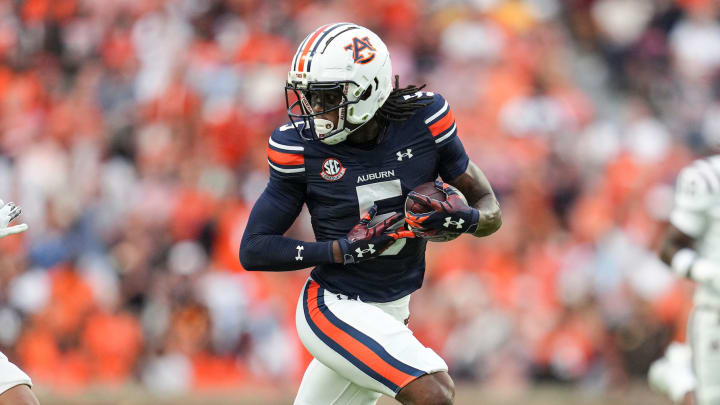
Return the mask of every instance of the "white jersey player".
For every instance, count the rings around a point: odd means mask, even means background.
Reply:
[[[660,253],[661,258],[679,276],[688,278],[696,282],[693,311],[689,321],[687,341],[689,348],[674,344],[669,347],[665,356],[652,365],[649,375],[651,385],[666,393],[677,402],[692,403],[693,392],[698,405],[720,404],[720,154],[693,162],[682,170],[678,176],[675,195],[675,203]]]
[[[4,354],[0,353],[0,405],[38,405],[38,400],[30,389],[32,385],[31,380],[28,375],[8,360]],[[0,199],[0,238],[27,230],[28,226],[24,224],[9,226],[11,221],[20,215],[21,211],[20,207],[11,202],[6,204]]]

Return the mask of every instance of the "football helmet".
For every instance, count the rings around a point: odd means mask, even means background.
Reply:
[[[368,122],[387,99],[392,89],[392,71],[389,53],[385,44],[375,33],[359,25],[345,22],[324,25],[314,31],[303,40],[293,58],[286,84],[286,103],[289,117],[299,134],[305,139],[318,140],[330,145],[345,141],[347,136]],[[337,122],[327,119],[337,111]]]

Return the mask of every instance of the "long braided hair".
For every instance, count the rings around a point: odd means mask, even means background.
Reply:
[[[382,126],[386,127],[392,121],[403,121],[413,116],[416,110],[424,107],[428,105],[432,102],[432,97],[420,92],[425,86],[424,84],[419,87],[412,85],[403,88],[399,88],[399,76],[395,74],[395,79],[394,88],[383,105],[377,110],[376,114]],[[407,96],[415,96],[413,97],[405,97]]]

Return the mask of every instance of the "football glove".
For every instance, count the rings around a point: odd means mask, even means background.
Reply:
[[[479,213],[477,209],[470,207],[458,193],[455,188],[446,183],[435,180],[435,187],[446,194],[446,201],[440,201],[423,194],[412,191],[408,194],[408,198],[426,207],[430,212],[416,215],[406,213],[406,221],[412,228],[416,236],[433,239],[445,234],[451,236],[463,233],[474,233],[477,228],[479,220]]]
[[[343,260],[343,264],[357,263],[378,257],[397,240],[405,238],[414,238],[415,236],[413,232],[403,228],[392,230],[391,228],[403,220],[403,215],[398,213],[372,226],[369,225],[377,213],[377,205],[373,205],[357,225],[353,227],[346,237],[339,240],[339,246],[342,253]]]
[[[22,210],[20,207],[11,202],[6,204],[0,199],[0,238],[10,235],[23,232],[28,229],[27,224],[21,224],[12,226],[8,226],[11,221],[21,214]]]

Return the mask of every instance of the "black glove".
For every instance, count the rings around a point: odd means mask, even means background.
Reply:
[[[346,237],[339,240],[339,246],[341,250],[344,264],[356,263],[376,258],[397,240],[405,238],[414,238],[415,234],[412,231],[402,228],[392,231],[391,227],[403,220],[403,215],[399,213],[395,214],[379,223],[373,226],[369,226],[370,221],[374,218],[377,212],[377,206],[373,205],[370,209],[357,225],[353,227]]]
[[[426,207],[430,212],[417,215],[407,213],[406,221],[417,236],[430,239],[440,238],[444,235],[452,236],[464,233],[474,233],[477,228],[479,220],[479,213],[477,209],[469,206],[461,195],[451,185],[435,180],[435,187],[446,194],[446,201],[441,201],[413,191],[409,193],[408,198]]]

